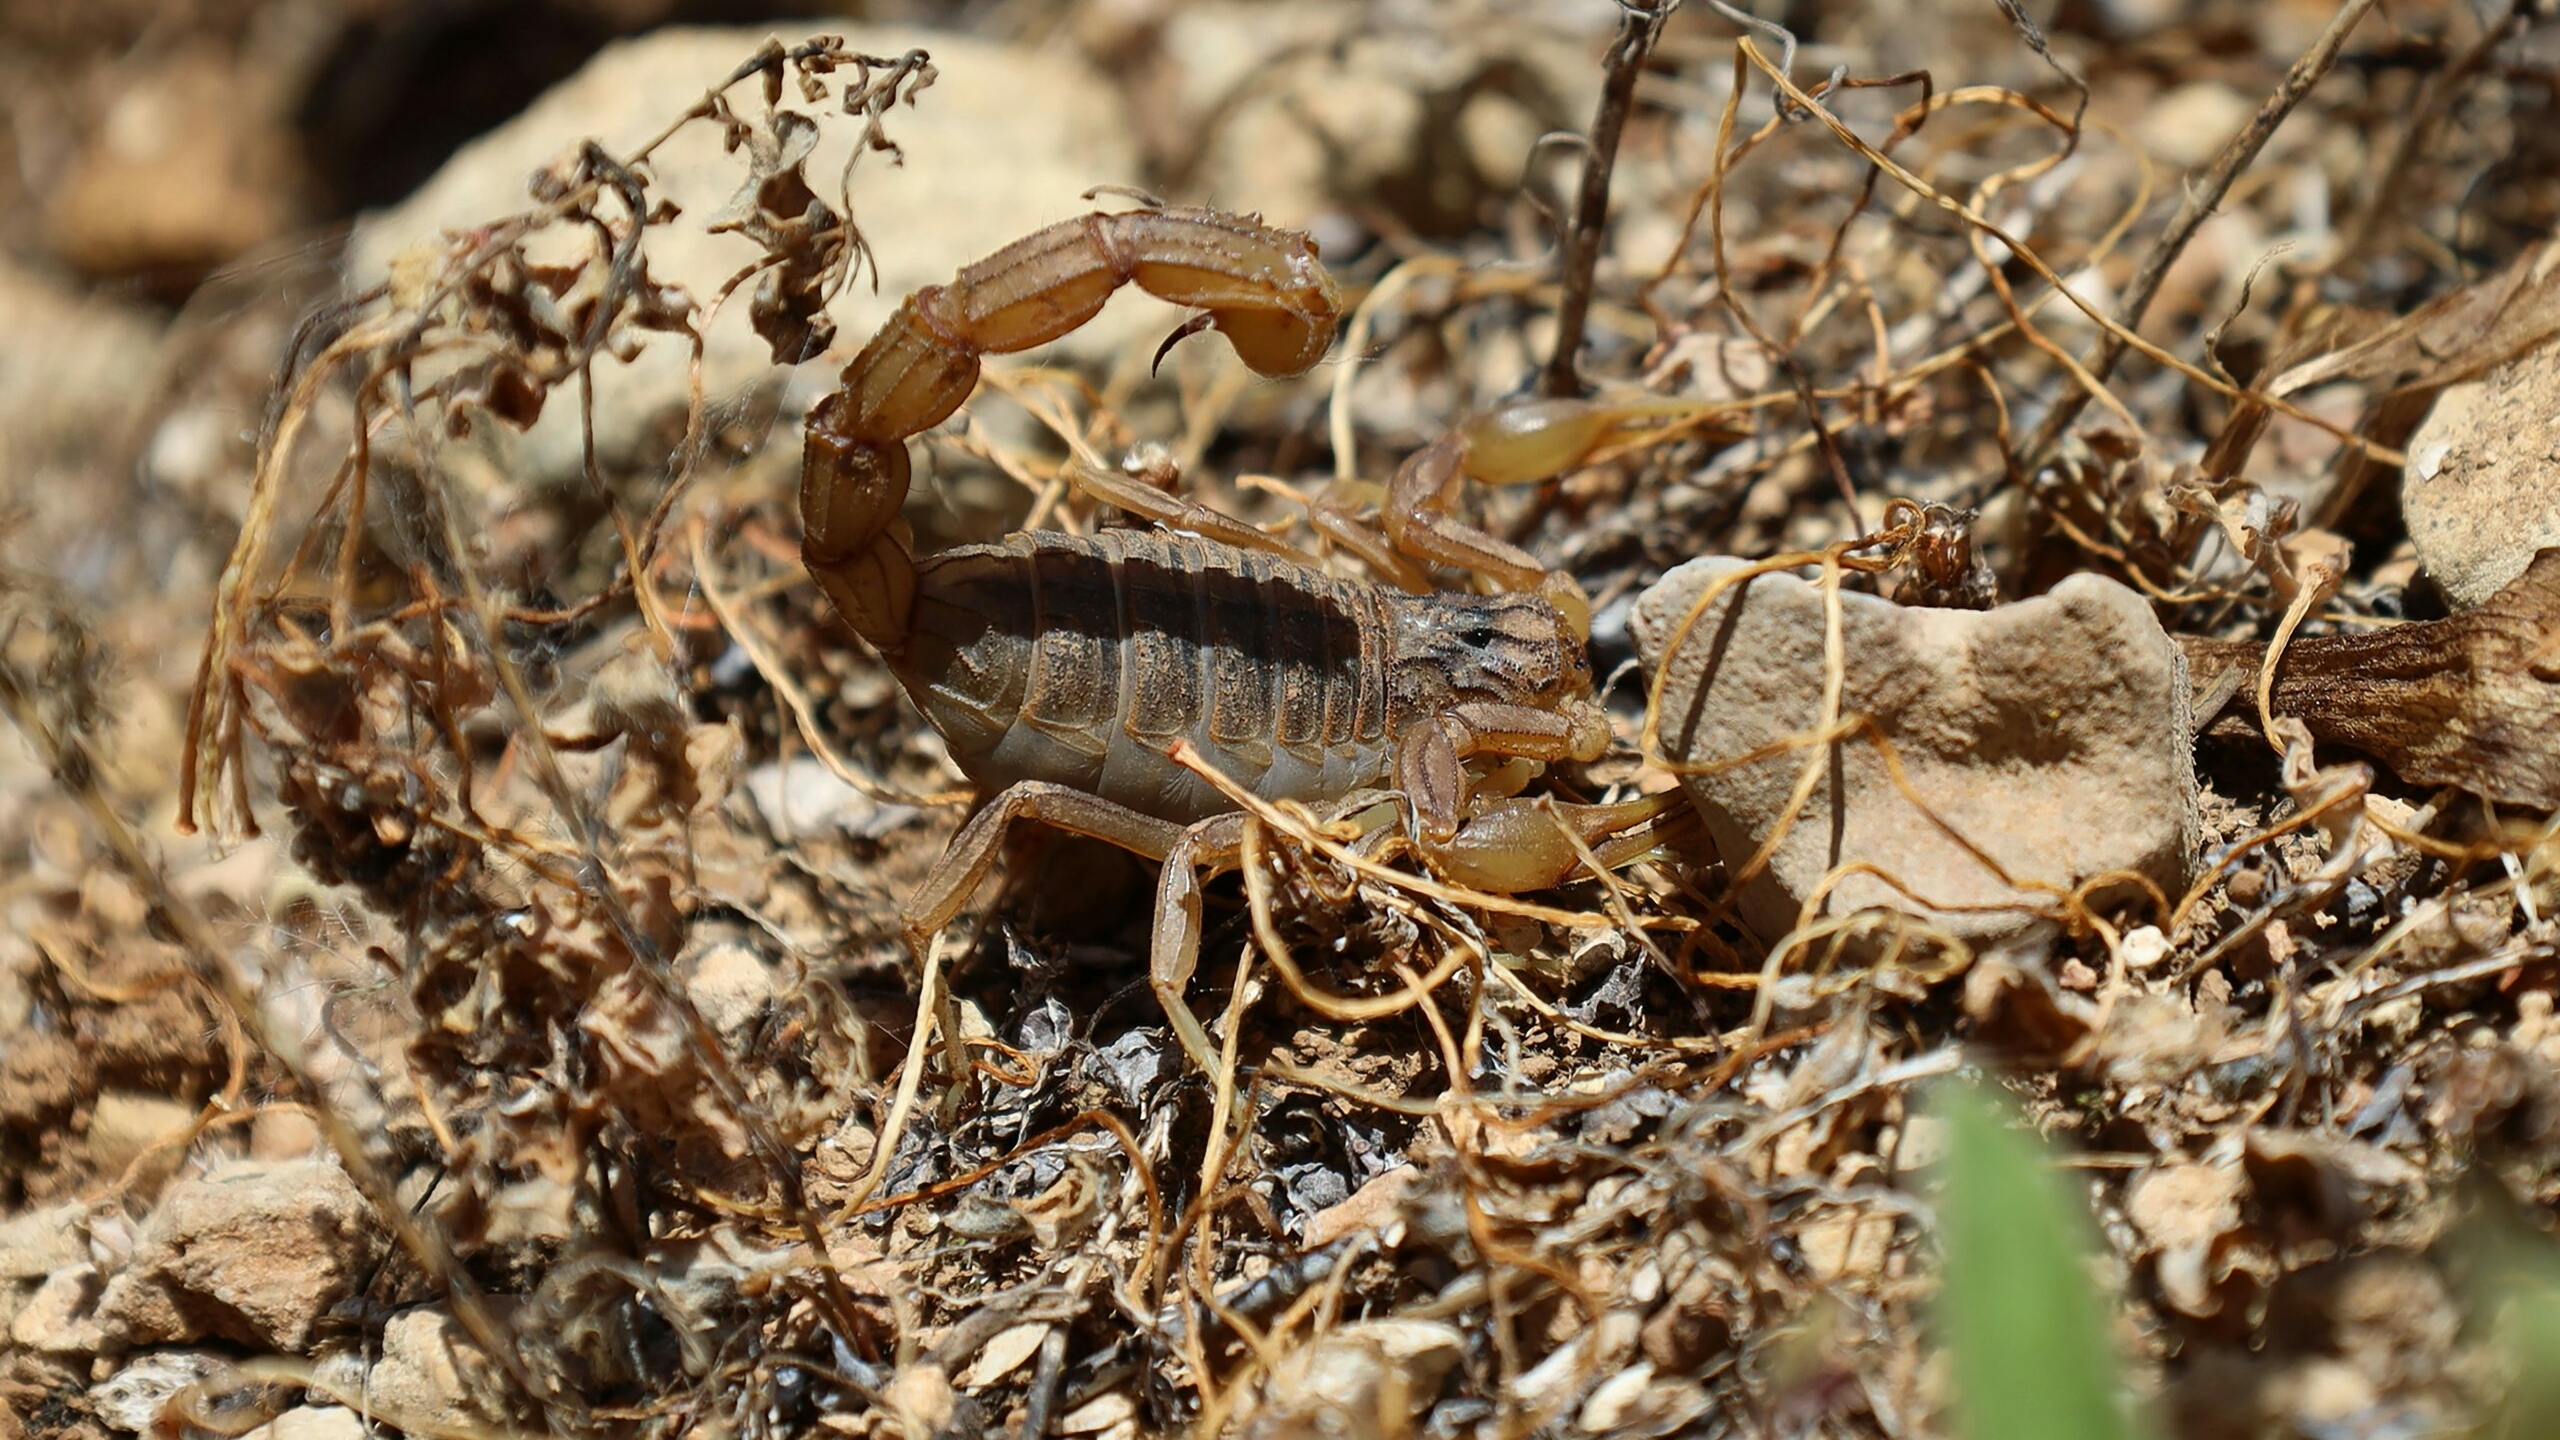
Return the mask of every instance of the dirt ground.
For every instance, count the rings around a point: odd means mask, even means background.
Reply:
[[[1936,1312],[1946,1084],[1999,1090],[2048,1142],[2103,1247],[2091,1274],[2150,1434],[2334,1439],[2494,1434],[2514,1368],[2487,1318],[2477,1235],[2560,1225],[2560,659],[2560,30],[2536,4],[2203,0],[1636,7],[1586,0],[886,3],[815,21],[760,2],[25,1],[0,10],[0,1120],[0,1436],[661,1434],[1868,1437],[1960,1433]],[[1156,258],[1232,269],[1239,310],[1160,352],[1184,310],[1128,293],[1058,342],[999,358],[947,423],[902,389],[853,445],[915,458],[902,520],[833,577],[1033,527],[1137,547],[1074,465],[1171,485],[1418,617],[1324,637],[1426,655],[1430,684],[1517,685],[1531,649],[1453,592],[1532,589],[1386,553],[1383,481],[1415,455],[1529,483],[1449,486],[1451,516],[1587,601],[1591,678],[1520,722],[1442,695],[1453,743],[1346,794],[1211,824],[1235,853],[1194,887],[1110,846],[1021,825],[951,923],[910,942],[905,919],[982,792],[802,563],[802,418],[887,320],[929,373],[1000,322],[889,318],[923,284],[1052,301],[1119,252],[1063,231],[1066,259],[960,268],[1090,208],[1143,217],[1141,193],[1263,217],[1213,234],[1180,208],[1108,231]],[[1187,908],[1210,1066],[1181,1045],[1149,958]],[[1236,358],[1287,284],[1330,356],[1273,377]],[[1446,771],[1474,789],[1481,852],[1436,849],[1408,781]],[[1092,640],[1058,601],[1026,684],[1064,706]],[[1199,639],[1131,588],[1093,645]],[[1601,754],[1506,765],[1571,715],[1606,717]],[[1303,674],[1260,656],[1262,731]],[[1333,290],[1253,250],[1315,244]],[[1123,714],[1044,731],[1104,744]]]

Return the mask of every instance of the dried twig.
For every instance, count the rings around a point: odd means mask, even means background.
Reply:
[[[1558,313],[1555,347],[1540,384],[1543,394],[1568,398],[1584,393],[1577,363],[1607,211],[1610,180],[1617,148],[1632,104],[1634,89],[1647,57],[1679,0],[1623,0],[1619,32],[1604,60],[1607,74],[1588,145],[1562,268],[1563,293]]]
[[[2126,291],[2118,313],[2123,331],[2136,330],[2167,271],[2293,109],[2334,65],[2349,35],[2372,8],[2375,0],[2345,0],[2326,28],[2257,111],[2230,140],[2198,181],[2190,185],[2175,217],[2143,261]],[[2087,386],[2076,386],[2063,394],[2029,441],[2020,458],[2029,470],[2049,453],[2092,397]],[[2083,370],[2098,384],[2105,383],[2129,342],[2115,329],[2103,333]]]

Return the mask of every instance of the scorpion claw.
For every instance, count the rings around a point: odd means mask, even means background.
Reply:
[[[1151,359],[1150,372],[1151,378],[1159,371],[1163,360],[1178,343],[1187,338],[1212,328],[1216,317],[1205,311],[1192,315],[1166,336]]]

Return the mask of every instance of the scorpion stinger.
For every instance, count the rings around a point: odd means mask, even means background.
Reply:
[[[1151,377],[1159,372],[1162,362],[1175,346],[1185,339],[1215,327],[1215,317],[1205,311],[1192,315],[1167,335],[1155,351],[1150,364]]]

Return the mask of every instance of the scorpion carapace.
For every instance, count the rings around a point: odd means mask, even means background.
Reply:
[[[908,907],[907,937],[920,953],[986,876],[1011,823],[1030,818],[1164,860],[1149,976],[1185,1048],[1206,1067],[1215,1051],[1182,997],[1198,951],[1201,876],[1236,865],[1243,822],[1220,791],[1171,755],[1181,741],[1229,780],[1264,798],[1330,805],[1383,789],[1404,797],[1412,845],[1445,877],[1486,890],[1519,891],[1557,885],[1592,853],[1613,864],[1646,850],[1667,796],[1593,807],[1509,798],[1542,762],[1597,759],[1612,732],[1592,693],[1582,623],[1541,593],[1409,593],[1332,575],[1251,526],[1135,480],[1070,463],[1070,480],[1108,502],[1191,533],[1108,530],[1088,536],[1032,531],[918,560],[900,511],[910,483],[906,439],[946,419],[975,388],[981,354],[1018,351],[1065,335],[1129,282],[1200,312],[1178,332],[1215,328],[1262,374],[1298,374],[1323,356],[1338,316],[1338,296],[1308,237],[1217,211],[1155,208],[1061,222],[908,298],[808,418],[802,487],[805,561],[824,592],[899,678],[967,775],[997,794],[962,830]],[[1479,424],[1436,449],[1426,474],[1390,487],[1384,540],[1338,509],[1323,526],[1417,578],[1416,563],[1452,563],[1517,587],[1570,595],[1523,554],[1447,514],[1461,471],[1518,479],[1540,464],[1559,470],[1661,403],[1650,397],[1626,406],[1554,404],[1527,423]]]

